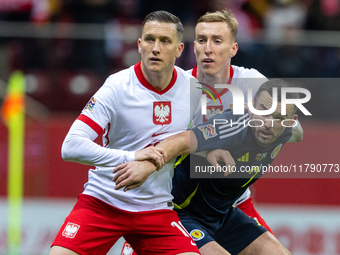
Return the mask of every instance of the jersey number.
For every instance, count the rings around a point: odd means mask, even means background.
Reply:
[[[172,223],[171,221],[171,225],[174,227],[177,227],[183,234],[184,236],[189,237],[190,237],[190,235],[187,231],[183,226],[180,221],[178,222],[173,221]]]

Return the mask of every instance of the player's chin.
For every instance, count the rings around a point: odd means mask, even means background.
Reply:
[[[215,67],[214,69],[211,65],[202,65],[202,69],[204,70],[205,74],[212,75],[216,73]]]
[[[256,137],[258,138],[256,139],[259,146],[264,147],[266,147],[270,145],[271,144],[271,140],[269,139],[265,139],[260,137]]]
[[[152,72],[161,72],[163,68],[162,67],[160,64],[161,63],[155,63],[150,65],[149,66],[149,70]]]

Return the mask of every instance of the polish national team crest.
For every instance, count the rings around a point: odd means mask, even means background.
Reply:
[[[122,250],[121,255],[131,255],[133,254],[133,250],[130,244],[126,242],[125,243]]]
[[[223,110],[223,106],[221,105],[216,105],[214,106],[207,106],[206,113],[206,115],[203,115],[203,123],[207,121],[212,117],[217,114],[222,112]]]
[[[68,238],[74,238],[80,227],[81,226],[73,223],[68,222],[62,234],[64,236]]]
[[[153,102],[153,123],[157,125],[167,125],[171,123],[171,101],[162,101],[160,102]]]

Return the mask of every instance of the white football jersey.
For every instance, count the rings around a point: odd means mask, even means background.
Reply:
[[[78,119],[84,122],[99,134],[104,130],[103,141],[103,147],[110,149],[117,149],[125,151],[137,151],[149,146],[154,146],[165,138],[187,130],[194,111],[198,106],[202,90],[197,89],[190,92],[190,76],[182,69],[175,67],[172,80],[165,90],[159,91],[148,83],[141,70],[141,62],[131,67],[110,76],[92,98],[83,110]],[[112,180],[114,167],[110,165],[102,165],[89,170],[88,181],[85,185],[84,193],[95,197],[117,208],[130,211],[143,211],[159,209],[172,209],[172,179],[174,168],[174,159],[163,167],[160,171],[156,171],[150,175],[143,185],[135,189],[126,192],[122,190],[114,190],[115,184]]]
[[[248,88],[252,88],[252,98],[254,98],[256,92],[261,85],[268,80],[267,78],[255,69],[249,69],[242,67],[231,65],[230,68],[230,77],[227,83],[234,85],[241,89],[243,93],[244,97],[244,102],[247,103],[248,101]],[[212,94],[214,98],[207,94],[207,114],[202,116],[201,111],[198,107],[194,115],[194,124],[197,125],[207,121],[209,119],[216,114],[225,110],[230,109],[230,104],[233,103],[233,94],[226,88],[219,92],[217,96],[213,92]],[[197,78],[197,65],[192,69],[187,71],[188,73]],[[204,79],[199,79],[199,81],[204,82]]]
[[[258,71],[254,69],[249,69],[242,67],[231,65],[230,68],[230,77],[228,83],[236,86],[242,90],[244,97],[244,102],[247,103],[248,101],[248,88],[251,87],[252,89],[252,98],[254,98],[256,93],[258,89],[262,84],[268,80],[265,76]],[[216,114],[225,110],[230,109],[230,104],[233,103],[233,97],[231,92],[227,89],[223,89],[218,95],[213,95],[215,100],[207,94],[207,115],[201,115],[201,110],[199,107],[194,114],[193,120],[195,125],[197,125],[207,121],[210,118]],[[251,194],[249,187],[235,202],[236,206],[240,204],[249,198]],[[194,68],[187,71],[192,76],[197,78],[197,64]],[[221,99],[222,105],[219,100],[218,96]]]

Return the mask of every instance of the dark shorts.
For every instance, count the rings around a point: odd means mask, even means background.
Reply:
[[[262,234],[267,231],[264,227],[260,225],[257,221],[243,213],[241,210],[236,207],[232,207],[226,215],[221,219],[214,221],[205,219],[201,219],[184,210],[177,210],[178,215],[183,225],[195,241],[199,249],[204,245],[212,241],[216,241],[219,244],[231,254],[237,254],[240,252]]]

